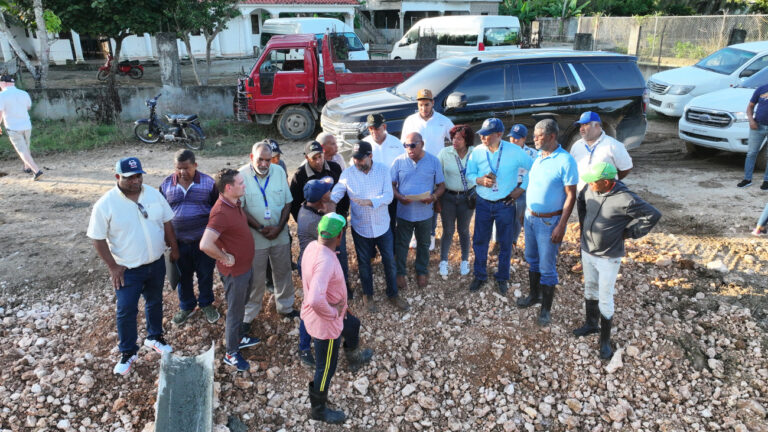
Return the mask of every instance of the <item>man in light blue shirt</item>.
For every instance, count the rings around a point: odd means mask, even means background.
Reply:
[[[518,299],[517,306],[525,308],[540,302],[542,306],[538,322],[540,326],[548,325],[550,321],[550,312],[558,279],[556,264],[560,244],[565,234],[568,220],[576,200],[576,186],[578,182],[578,171],[577,164],[573,157],[558,144],[557,139],[559,129],[555,120],[548,119],[538,122],[534,129],[534,141],[536,148],[540,151],[528,174],[530,187],[527,188],[527,208],[524,222],[525,234],[525,257],[529,265],[530,294],[526,297]]]
[[[354,151],[352,155],[353,164],[343,171],[331,194],[331,200],[337,203],[347,194],[350,199],[350,219],[363,293],[364,306],[370,312],[376,312],[377,308],[373,301],[373,279],[371,262],[376,248],[381,255],[387,287],[386,294],[392,304],[403,311],[410,309],[407,301],[399,296],[395,279],[396,274],[393,250],[393,234],[390,228],[388,206],[393,198],[392,185],[388,168],[381,163],[373,162],[371,143],[359,141],[354,144]]]
[[[515,217],[515,200],[524,192],[528,185],[528,179],[526,175],[518,187],[518,175],[521,169],[530,170],[531,158],[519,147],[500,139],[506,129],[499,118],[488,118],[483,124],[481,129],[477,132],[480,136],[483,144],[475,148],[470,155],[467,165],[467,181],[471,184],[476,184],[477,197],[473,241],[473,248],[475,257],[474,268],[474,278],[469,289],[474,292],[479,290],[487,278],[487,263],[488,247],[494,222],[497,228],[497,239],[500,245],[498,260],[498,269],[495,275],[499,292],[503,295],[507,294],[510,267],[511,249],[511,230]]]
[[[424,141],[419,133],[411,132],[404,138],[403,145],[407,152],[395,159],[390,170],[394,197],[398,200],[397,213],[395,254],[397,266],[397,281],[399,289],[406,288],[406,269],[409,241],[414,232],[417,241],[415,267],[417,275],[417,283],[420,288],[426,287],[428,273],[430,238],[434,211],[433,204],[444,193],[445,189],[442,167],[438,158],[424,150]],[[421,196],[415,200],[413,196]]]

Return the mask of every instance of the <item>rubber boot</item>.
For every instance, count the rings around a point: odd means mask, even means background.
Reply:
[[[541,309],[539,318],[538,319],[538,324],[541,326],[547,326],[550,322],[551,317],[550,314],[552,304],[555,290],[555,285],[541,285],[542,294]]]
[[[530,291],[528,297],[517,299],[517,306],[521,308],[526,308],[538,303],[541,303],[541,297],[542,299],[540,282],[541,274],[538,272],[534,272],[528,271],[529,277]]]
[[[599,318],[600,314],[599,309],[599,300],[593,300],[585,299],[585,307],[586,319],[585,324],[581,327],[573,330],[573,334],[578,337],[581,337],[599,332]]]
[[[319,392],[314,389],[314,382],[310,382],[308,387],[311,406],[311,417],[313,420],[317,420],[332,424],[342,424],[346,418],[345,414],[339,410],[332,410],[327,407],[327,392]]]
[[[613,351],[611,347],[610,338],[612,323],[612,319],[608,319],[601,315],[600,326],[600,357],[607,360],[613,357]]]
[[[362,349],[358,347],[353,349],[344,348],[345,352],[345,355],[349,369],[354,372],[355,372],[366,363],[370,362],[373,355],[373,350],[369,348]]]

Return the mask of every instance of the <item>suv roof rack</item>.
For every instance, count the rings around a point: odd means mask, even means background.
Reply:
[[[478,57],[474,57],[470,60],[469,64],[471,65],[474,64],[482,62],[480,61],[482,60]]]

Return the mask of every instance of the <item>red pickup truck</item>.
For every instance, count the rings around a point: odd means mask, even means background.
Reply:
[[[283,137],[294,140],[305,139],[313,134],[322,106],[329,100],[342,95],[393,86],[400,83],[433,60],[375,60],[355,61],[343,60],[345,53],[341,52],[345,44],[335,43],[335,38],[343,38],[332,33],[324,36],[321,46],[342,47],[342,49],[318,49],[318,42],[313,34],[300,34],[275,36],[270,39],[248,76],[238,79],[238,91],[234,103],[235,116],[239,119],[249,119],[260,124],[271,124],[277,116],[277,128]],[[318,51],[323,58],[318,59]]]

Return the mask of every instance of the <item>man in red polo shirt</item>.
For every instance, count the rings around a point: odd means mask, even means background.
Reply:
[[[200,249],[215,260],[224,285],[227,304],[227,312],[225,329],[226,351],[224,362],[242,371],[248,370],[250,366],[240,353],[241,349],[258,344],[260,339],[246,337],[243,327],[244,309],[249,293],[252,276],[251,264],[254,256],[254,242],[250,233],[246,216],[239,199],[245,194],[245,185],[243,177],[234,169],[223,169],[214,176],[219,196],[210,213],[209,221],[200,242]]]

